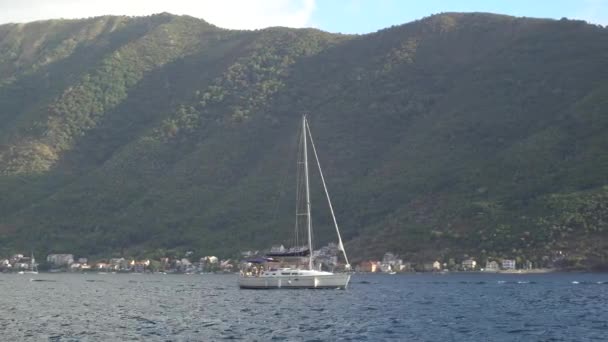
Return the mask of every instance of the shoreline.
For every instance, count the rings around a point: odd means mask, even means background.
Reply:
[[[508,270],[488,271],[481,271],[479,272],[488,273],[509,274],[537,274],[550,273],[557,272],[561,271],[557,269],[543,268],[539,268],[541,269],[512,270]]]
[[[429,272],[398,272],[394,275],[423,274],[448,275],[453,274],[511,274],[515,275],[536,274],[563,273],[586,273],[603,274],[608,272],[599,270],[585,269],[563,269],[545,268],[540,269],[518,270],[477,271],[449,271],[445,272],[441,271]],[[355,272],[358,274],[369,274],[390,275],[389,273],[379,272]]]

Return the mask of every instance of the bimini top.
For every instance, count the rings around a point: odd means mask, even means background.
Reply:
[[[307,248],[294,248],[281,252],[272,252],[266,253],[267,258],[268,257],[302,257],[310,255],[310,250]]]
[[[268,262],[274,262],[278,261],[270,257],[259,257],[257,258],[247,259],[246,261],[247,263],[251,263],[260,264]]]

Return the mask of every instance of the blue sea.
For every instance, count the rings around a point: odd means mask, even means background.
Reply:
[[[0,341],[214,341],[231,340],[254,341],[608,341],[608,274],[553,273],[532,275],[512,274],[460,274],[444,275],[422,274],[386,275],[354,275],[348,290],[239,290],[236,275],[189,275],[83,274],[46,274],[32,275],[0,274]]]

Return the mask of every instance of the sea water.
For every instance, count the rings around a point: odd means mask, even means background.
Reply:
[[[348,290],[242,290],[237,288],[237,275],[67,274],[41,274],[35,275],[0,274],[0,341],[211,341],[232,340],[257,341],[608,341],[608,274],[555,273],[534,275],[465,273],[444,275],[424,274],[370,275],[354,274]]]

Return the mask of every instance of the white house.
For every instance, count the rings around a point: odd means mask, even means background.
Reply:
[[[24,258],[24,255],[22,254],[13,254],[15,255],[11,256],[10,261],[11,263],[15,263],[20,261],[20,260]]]
[[[128,270],[130,266],[129,261],[124,258],[120,257],[122,258],[111,258],[109,261],[109,267],[117,271],[122,270]]]
[[[207,263],[212,264],[216,264],[220,261],[219,260],[216,256],[206,256],[205,258]]]
[[[55,266],[68,266],[74,263],[74,258],[72,254],[49,254],[47,257],[47,261]]]
[[[516,265],[515,260],[509,259],[503,259],[502,262],[502,268],[506,270],[515,269],[516,267]]]
[[[497,262],[495,261],[488,261],[490,262],[486,262],[486,265],[484,270],[487,272],[496,272],[499,270],[499,266]]]
[[[433,264],[433,270],[438,271],[442,270],[441,269],[441,263],[439,261],[435,261]]]
[[[476,268],[476,261],[472,259],[467,259],[462,262],[462,265],[463,269],[468,270],[472,270]]]

